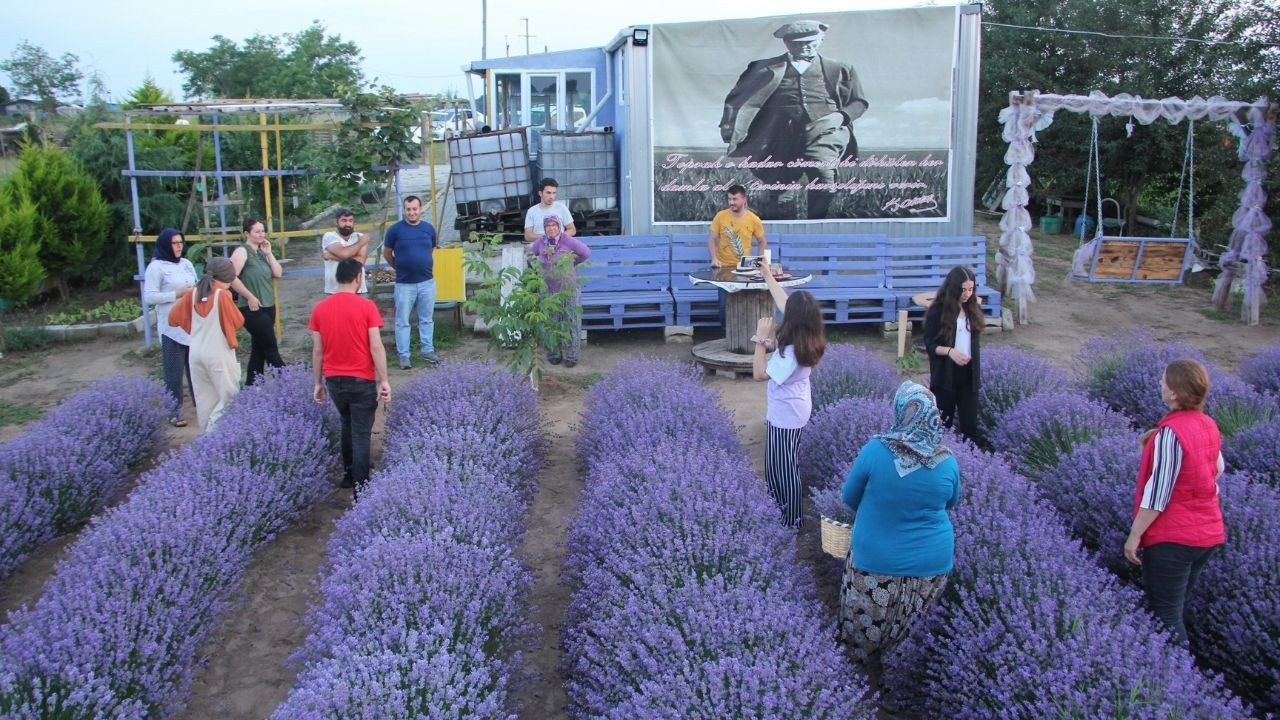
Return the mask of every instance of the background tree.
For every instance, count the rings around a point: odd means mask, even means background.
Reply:
[[[157,84],[153,78],[148,74],[140,86],[131,90],[122,105],[122,109],[129,110],[149,105],[172,104],[174,101],[171,95]]]
[[[1003,156],[1007,148],[996,116],[1008,104],[1008,91],[1033,89],[1048,93],[1085,94],[1097,89],[1110,96],[1122,92],[1154,98],[1222,95],[1234,99],[1251,99],[1275,89],[1274,52],[1259,44],[1236,44],[1229,41],[1255,41],[1273,33],[1275,13],[1261,0],[993,0],[984,4],[982,87],[979,122],[979,187],[1005,171]],[[1127,133],[1124,118],[1102,118],[1099,126],[1101,174],[1104,195],[1114,197],[1127,209],[1126,228],[1133,229],[1139,207],[1153,214],[1170,214],[1176,198],[1187,132],[1185,124],[1171,127],[1162,120]],[[1205,237],[1224,237],[1240,186],[1238,161],[1234,157],[1234,147],[1224,147],[1225,126],[1203,121],[1196,126],[1197,212]],[[1038,135],[1037,156],[1029,170],[1041,194],[1080,196],[1084,193],[1091,124],[1089,117],[1061,110],[1050,128]],[[1114,35],[1192,38],[1229,43],[1215,44],[1047,32],[1043,29],[1104,31]],[[1179,221],[1185,228],[1185,196]],[[991,23],[1025,26],[1033,29],[1001,27]],[[1087,214],[1096,213],[1091,198]]]
[[[327,36],[324,25],[314,20],[311,25],[297,33],[276,36],[257,34],[245,40],[242,46],[222,35],[214,35],[214,45],[205,51],[179,50],[172,57],[187,78],[183,88],[189,96],[227,98],[269,97],[284,98],[311,98],[336,97],[342,87],[358,86],[362,82],[359,49],[354,43],[342,41],[339,35]]]
[[[40,260],[40,237],[44,232],[44,220],[30,201],[24,198],[10,198],[7,193],[0,192],[0,298],[13,304],[25,304],[33,298],[45,272]]]
[[[99,193],[97,184],[70,155],[53,145],[28,145],[23,149],[17,169],[4,187],[6,202],[19,204],[29,201],[46,221],[40,236],[40,260],[64,300],[69,297],[69,282],[85,280],[91,276],[107,241],[109,225],[107,205]]]
[[[58,98],[79,96],[79,83],[83,76],[77,65],[79,58],[71,53],[65,53],[58,59],[53,58],[41,47],[22,40],[7,61],[0,62],[0,70],[4,70],[9,76],[17,93],[21,95],[32,95],[39,98],[45,111],[52,112],[56,109]]]
[[[384,197],[389,197],[391,185],[397,170],[404,162],[412,160],[421,149],[413,139],[413,132],[420,124],[420,111],[392,88],[384,86],[378,93],[361,92],[355,87],[344,88],[337,96],[347,113],[336,134],[334,148],[322,158],[324,170],[339,187],[352,196],[359,193],[361,182],[375,179],[387,188]]]
[[[8,103],[11,99],[11,96],[8,90],[4,86],[0,86],[0,104]]]

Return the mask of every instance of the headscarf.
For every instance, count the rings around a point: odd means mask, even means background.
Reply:
[[[178,229],[170,227],[161,230],[157,237],[153,259],[173,263],[177,263],[182,259],[174,254],[172,244],[172,240],[174,237],[182,234]]]
[[[875,436],[893,453],[896,471],[901,478],[921,467],[932,468],[953,455],[942,443],[942,427],[940,415],[935,401],[926,388],[909,380],[901,383],[894,396],[894,426],[889,432]]]
[[[214,280],[226,283],[232,282],[236,276],[233,264],[227,257],[215,256],[209,260],[205,268],[205,272],[198,284],[196,290],[196,297],[203,301],[208,299],[212,291],[212,284]]]
[[[555,222],[559,228],[559,232],[554,236],[547,236],[548,239],[557,240],[564,230],[563,225],[558,215],[552,213],[545,216],[543,221],[544,233],[547,223]]]

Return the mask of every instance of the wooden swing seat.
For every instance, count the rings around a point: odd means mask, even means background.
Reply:
[[[1092,257],[1086,276],[1073,273],[1071,277],[1092,282],[1114,282],[1178,284],[1182,283],[1191,260],[1193,246],[1189,238],[1119,237],[1099,236],[1090,241],[1093,245]]]

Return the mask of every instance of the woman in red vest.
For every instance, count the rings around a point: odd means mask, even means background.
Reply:
[[[1144,435],[1131,530],[1124,547],[1126,557],[1132,563],[1141,565],[1146,596],[1151,609],[1181,644],[1188,644],[1183,611],[1187,596],[1205,562],[1226,540],[1218,493],[1217,478],[1224,471],[1219,430],[1214,420],[1202,412],[1210,385],[1207,370],[1199,361],[1181,358],[1168,364],[1161,380],[1161,395],[1171,411],[1151,430]]]

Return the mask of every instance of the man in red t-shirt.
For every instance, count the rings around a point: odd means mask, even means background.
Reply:
[[[357,294],[363,270],[362,263],[352,257],[339,261],[335,274],[338,290],[314,306],[309,324],[313,339],[314,400],[318,403],[326,403],[326,391],[341,416],[341,446],[344,469],[342,487],[354,487],[357,496],[368,481],[370,460],[371,430],[378,403],[390,401],[385,349],[380,334],[383,321],[375,303]]]

